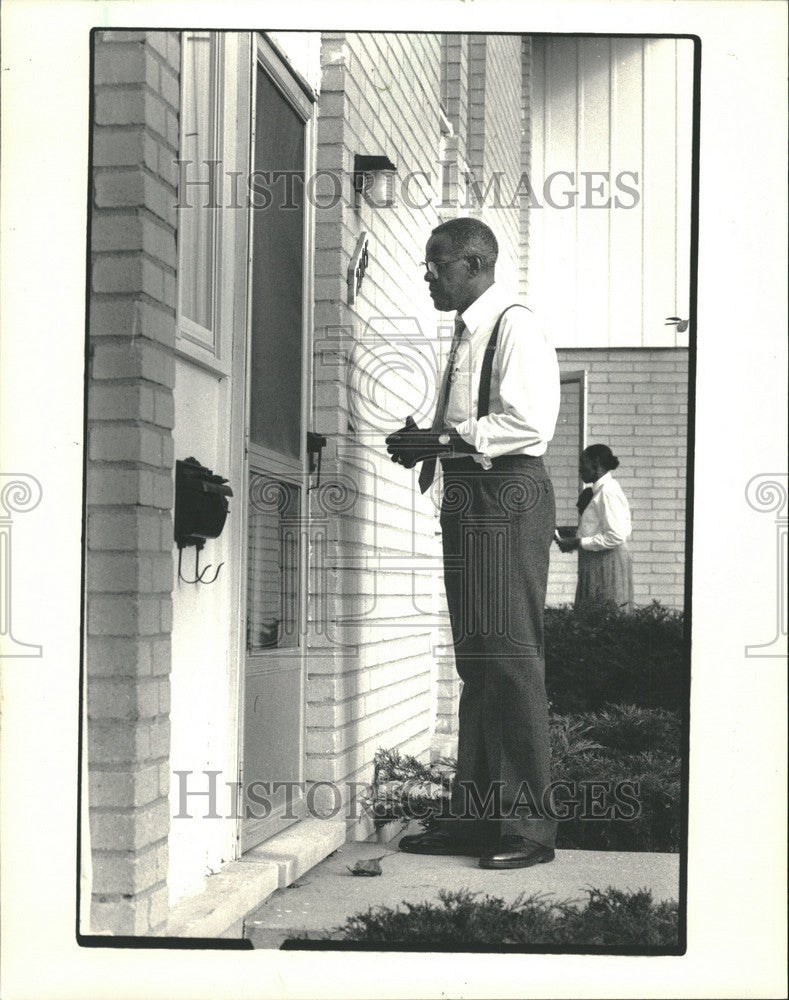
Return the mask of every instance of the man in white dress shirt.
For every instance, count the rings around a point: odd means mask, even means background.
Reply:
[[[386,440],[392,460],[410,468],[421,461],[419,484],[423,493],[432,484],[437,458],[441,459],[444,486],[441,515],[444,575],[458,673],[463,681],[459,713],[458,767],[449,816],[423,834],[401,839],[400,848],[411,853],[477,855],[482,868],[518,868],[553,860],[556,824],[544,803],[550,780],[548,714],[544,680],[543,619],[550,547],[555,525],[554,494],[542,457],[554,432],[559,406],[559,375],[556,355],[531,312],[495,282],[496,238],[486,224],[474,219],[455,219],[434,228],[426,247],[425,278],[436,310],[456,312],[455,335],[440,385],[432,428],[419,430],[412,421]]]

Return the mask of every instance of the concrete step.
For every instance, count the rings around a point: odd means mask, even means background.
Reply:
[[[200,892],[181,900],[170,912],[166,935],[173,937],[198,938],[242,937],[245,918],[276,890],[285,886],[315,866],[345,841],[346,825],[344,820],[322,820],[310,817],[283,831],[207,878]]]

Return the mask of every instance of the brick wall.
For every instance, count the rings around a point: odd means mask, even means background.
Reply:
[[[461,158],[466,159],[467,153],[469,103],[469,36],[461,34],[447,34],[443,36],[442,61],[442,105],[458,139],[458,150]]]
[[[469,35],[447,34],[442,36],[441,71],[441,101],[446,120],[440,148],[442,186],[441,193],[441,202],[438,209],[440,221],[445,221],[458,215],[459,206],[466,202],[466,176],[471,170],[468,160],[469,108],[468,83]]]
[[[531,178],[532,170],[532,42],[530,36],[521,36],[522,83],[521,88],[521,155],[519,181],[522,173]],[[519,265],[520,293],[523,297],[528,293],[529,287],[528,265],[529,261],[530,207],[529,198],[519,198],[520,232]]]
[[[495,175],[500,175],[501,195],[499,203],[495,205],[493,190],[486,200],[486,208],[480,215],[495,231],[500,247],[497,277],[517,290],[521,268],[521,212],[519,204],[511,205],[512,195],[521,172],[523,97],[523,67],[521,38],[517,35],[489,35],[485,37],[483,128],[484,143],[482,160],[475,163],[484,190]]]
[[[468,43],[468,56],[467,71],[468,75],[467,158],[471,169],[476,177],[484,184],[486,125],[485,113],[487,54],[487,35],[470,35]]]
[[[166,919],[169,810],[169,691],[172,571],[172,447],[176,279],[175,159],[178,145],[180,42],[176,33],[105,31],[94,35],[95,87],[91,216],[91,273],[89,327],[86,664],[88,679],[88,739],[90,828],[93,868],[92,930],[141,935],[159,929]]]
[[[657,600],[670,607],[682,608],[684,600],[688,374],[687,349],[563,349],[558,352],[562,371],[587,370],[587,444],[608,443],[622,464],[615,474],[630,502],[634,531],[628,544],[633,554],[635,603],[642,605]],[[548,602],[549,606],[574,601],[577,555],[563,553],[552,547]],[[559,493],[557,506],[566,516],[577,497],[577,453],[571,457],[568,449],[553,450],[549,445],[547,460],[557,485],[574,483],[575,494],[569,498]]]
[[[520,36],[490,35],[469,36],[466,92],[468,96],[467,131],[467,158],[470,183],[463,186],[463,212],[482,219],[494,229],[500,246],[497,277],[517,290],[524,278],[524,217],[520,201],[513,204],[512,196],[523,168],[522,160],[528,140],[524,133],[524,77],[524,52]],[[463,117],[458,115],[458,122],[462,127]]]

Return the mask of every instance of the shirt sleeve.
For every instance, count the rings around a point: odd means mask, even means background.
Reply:
[[[629,506],[626,498],[620,489],[603,489],[599,494],[597,500],[599,523],[600,530],[593,535],[580,538],[580,548],[591,551],[598,551],[618,546],[625,542],[631,532],[631,520]]]
[[[478,418],[473,415],[456,427],[457,432],[481,454],[492,458],[525,448],[548,443],[553,436],[559,409],[559,371],[555,352],[530,312],[520,308],[507,313],[502,321],[494,361],[499,378],[500,411]]]

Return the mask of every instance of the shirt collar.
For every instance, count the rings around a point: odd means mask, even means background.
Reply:
[[[503,286],[495,282],[487,289],[460,315],[469,332],[473,335],[480,326],[500,313],[506,304],[510,304],[515,301],[515,297],[508,298],[506,291]]]
[[[606,473],[597,480],[596,480],[592,486],[593,492],[596,495],[603,487],[607,481],[611,480],[612,476],[610,471],[607,471]]]

